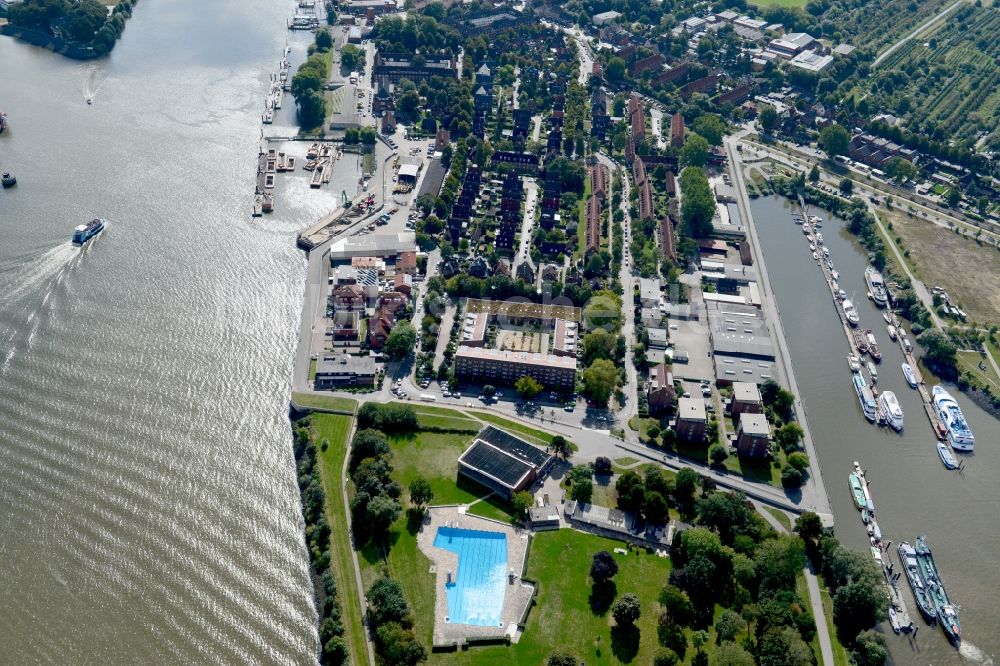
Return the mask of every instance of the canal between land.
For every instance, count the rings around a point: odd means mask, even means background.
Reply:
[[[951,647],[940,630],[923,624],[904,578],[901,582],[914,623],[921,627],[915,640],[888,634],[887,640],[897,664],[948,664],[989,661],[1000,649],[996,625],[1000,621],[999,584],[1000,562],[1000,529],[996,526],[1000,508],[1000,453],[997,449],[1000,423],[951,386],[977,437],[976,454],[965,457],[965,472],[946,471],[936,453],[934,437],[917,392],[908,387],[899,367],[904,360],[898,346],[889,341],[881,311],[865,296],[865,253],[842,221],[832,219],[827,211],[812,210],[824,219],[821,231],[844,290],[857,302],[862,327],[873,328],[883,354],[877,386],[896,392],[905,414],[905,428],[901,434],[869,424],[861,413],[846,360],[849,349],[832,297],[800,226],[795,225],[786,199],[768,196],[751,202],[753,217],[786,333],[793,366],[835,516],[837,537],[851,547],[866,551],[869,542],[849,493],[847,477],[855,460],[867,469],[883,534],[896,543],[925,533],[952,600],[959,605],[965,643],[960,653]],[[890,558],[897,562],[894,546]]]
[[[141,2],[110,58],[81,63],[4,37],[0,38],[0,109],[8,113],[11,128],[0,137],[0,169],[14,171],[20,184],[0,193],[0,555],[5,574],[0,590],[0,634],[7,663],[310,663],[319,645],[286,410],[306,266],[294,234],[337,206],[342,188],[351,189],[357,175],[338,177],[323,191],[310,190],[303,174],[280,175],[274,216],[250,219],[263,99],[288,40],[293,62],[303,60],[312,35],[284,30],[297,3],[260,0]],[[73,227],[94,217],[108,218],[108,229],[81,251],[69,244]],[[269,132],[294,134],[294,108],[288,97]]]

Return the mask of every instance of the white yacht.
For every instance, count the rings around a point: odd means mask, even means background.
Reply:
[[[904,417],[902,409],[899,404],[896,396],[892,391],[886,390],[881,393],[878,398],[879,404],[890,426],[898,432],[903,430]]]
[[[857,326],[859,322],[859,315],[853,303],[850,299],[845,299],[842,304],[843,311],[848,323],[852,326]]]
[[[932,388],[932,401],[938,411],[938,415],[946,429],[948,440],[956,451],[972,451],[975,444],[975,437],[967,423],[961,410],[954,398],[942,386],[938,385]]]

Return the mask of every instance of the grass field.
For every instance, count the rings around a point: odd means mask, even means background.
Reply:
[[[434,493],[431,504],[471,503],[481,498],[487,498],[473,505],[470,513],[507,522],[512,519],[505,502],[491,495],[492,490],[457,477],[457,458],[471,441],[471,436],[457,433],[418,432],[414,434],[393,436],[390,440],[393,456],[393,479],[403,486],[405,497],[410,482],[420,475],[428,481]],[[367,589],[384,571],[400,583],[413,610],[417,635],[429,648],[432,638],[434,598],[433,577],[429,572],[430,562],[417,547],[415,533],[411,532],[404,513],[390,529],[388,558],[382,550],[370,544],[360,551],[359,556],[364,584]]]
[[[352,561],[352,547],[347,528],[347,511],[341,490],[342,472],[352,420],[350,416],[316,413],[312,416],[317,442],[329,440],[327,451],[317,450],[326,501],[325,509],[332,532],[330,540],[330,564],[337,586],[345,633],[351,654],[356,659],[356,663],[363,663],[367,654],[365,632],[361,612],[360,593],[356,585]]]
[[[890,232],[902,238],[902,249],[910,251],[909,259],[916,268],[917,275],[929,288],[934,285],[941,286],[969,316],[970,321],[992,324],[1000,323],[1000,251],[986,244],[980,245],[971,237],[964,236],[899,212],[881,210],[880,215],[894,226]]]
[[[613,640],[610,614],[595,615],[591,610],[588,599],[590,591],[589,568],[594,553],[623,546],[620,542],[569,530],[538,533],[533,539],[529,554],[526,578],[538,583],[537,605],[530,612],[525,631],[519,643],[508,647],[473,648],[463,652],[431,655],[429,664],[477,666],[481,664],[543,664],[551,652],[559,648],[565,649],[589,665],[633,663],[650,664],[657,646],[656,625],[657,597],[669,574],[670,564],[668,559],[645,553],[614,556],[620,568],[615,580],[620,591],[633,591],[639,595],[643,614],[637,624],[639,631],[638,642]]]
[[[958,366],[961,373],[969,372],[980,382],[989,386],[994,393],[1000,393],[1000,382],[991,365],[977,352],[958,352],[957,355]],[[983,363],[985,370],[980,370],[979,363]]]
[[[553,435],[538,429],[489,413],[476,413],[477,418],[518,434],[523,437],[528,441],[539,446],[547,446],[552,442]]]
[[[762,507],[779,522],[788,532],[792,532],[792,522],[788,514],[780,510],[767,506]]]
[[[342,411],[355,412],[357,405],[357,401],[349,398],[336,397],[332,396],[320,396],[311,394],[299,393],[293,393],[292,398],[300,407],[308,407],[322,409],[328,409]]]

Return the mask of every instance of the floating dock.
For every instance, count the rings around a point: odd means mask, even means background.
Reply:
[[[836,311],[840,320],[852,354],[862,361],[860,371],[875,392],[875,383],[867,373],[863,361],[864,355],[869,352],[869,346],[865,336],[865,329],[851,327],[846,318],[837,293],[837,282],[833,276],[833,269],[822,257],[818,262],[832,296]],[[896,341],[904,355],[907,363],[913,368],[917,381],[917,390],[921,397],[924,409],[936,438],[940,441],[944,439],[946,431],[938,418],[931,399],[911,350],[907,350],[907,335],[894,312],[890,309],[892,323],[899,332]],[[881,423],[885,420],[880,405],[876,401],[876,423]],[[807,221],[811,218],[806,211],[805,203],[800,198],[799,203],[803,220]],[[793,213],[793,219],[800,215]]]
[[[900,592],[898,583],[901,572],[895,572],[894,567],[888,554],[892,544],[892,540],[886,540],[876,519],[874,508],[874,502],[871,498],[870,485],[865,472],[861,467],[859,463],[855,462],[854,473],[859,476],[866,498],[869,498],[872,511],[868,512],[869,520],[865,525],[870,539],[872,556],[881,567],[884,575],[884,583],[889,604],[896,617],[900,632],[907,633],[913,631],[913,624],[903,596]]]

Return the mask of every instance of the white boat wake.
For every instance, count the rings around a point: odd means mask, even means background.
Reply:
[[[16,302],[22,298],[25,294],[45,285],[53,278],[61,279],[61,275],[80,255],[80,248],[73,246],[69,241],[47,251],[36,259],[23,264],[0,268],[0,304]]]
[[[959,648],[959,654],[964,658],[972,662],[986,666],[994,666],[994,659],[978,648],[967,641],[963,639]]]

